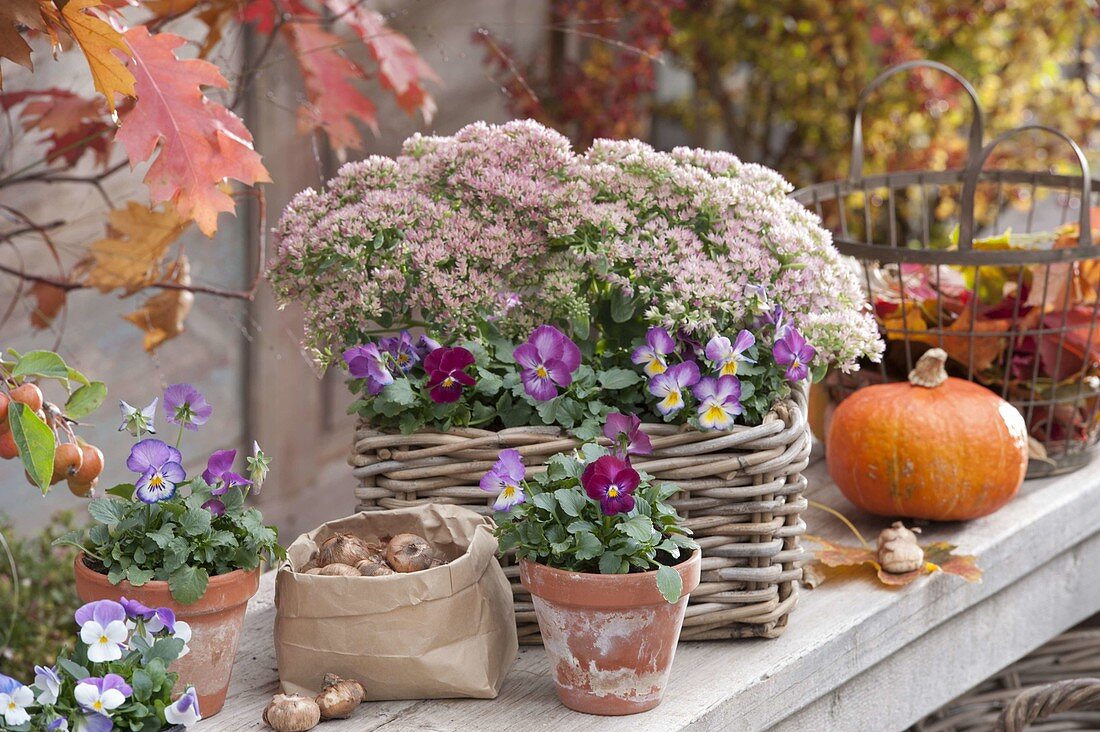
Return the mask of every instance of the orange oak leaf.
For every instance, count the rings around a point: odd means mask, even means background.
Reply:
[[[39,30],[45,30],[38,0],[4,0],[0,5],[0,59],[6,58],[28,69],[33,70],[30,46],[20,33],[20,28],[24,27]]]
[[[969,582],[981,582],[981,571],[974,556],[953,554],[955,546],[945,542],[938,542],[922,547],[925,553],[925,563],[922,568],[906,573],[891,573],[883,570],[873,549],[862,547],[853,547],[832,542],[817,536],[805,535],[805,539],[819,545],[820,549],[815,554],[815,563],[821,567],[838,568],[868,565],[874,568],[878,580],[885,585],[895,587],[906,586],[921,576],[938,572],[956,575]],[[822,569],[811,564],[809,575],[812,588],[824,580]]]
[[[30,315],[30,323],[34,329],[39,330],[47,328],[54,320],[66,304],[67,290],[52,284],[44,282],[36,282],[31,288],[29,296],[34,302],[34,306]]]
[[[355,121],[365,122],[377,135],[378,131],[375,106],[355,84],[366,78],[365,71],[339,52],[344,40],[314,23],[296,22],[284,26],[284,32],[298,62],[305,83],[308,102],[299,107],[299,131],[309,132],[319,129],[323,130],[338,153],[343,155],[347,148],[360,148],[364,142]]]
[[[124,145],[132,167],[147,160],[159,150],[144,179],[149,188],[152,204],[171,201],[182,217],[194,219],[203,233],[212,237],[216,230],[218,213],[235,211],[234,201],[220,185],[225,180],[234,179],[248,185],[271,180],[252,144],[252,137],[241,119],[223,106],[205,98],[201,86],[225,88],[229,85],[216,66],[201,59],[178,59],[173,50],[186,43],[184,38],[168,33],[150,34],[143,26],[136,26],[125,33],[130,46],[138,100],[130,111],[124,114],[116,138]]]
[[[160,275],[161,263],[172,243],[176,241],[187,226],[174,209],[155,211],[131,200],[125,209],[117,209],[108,214],[108,236],[89,245],[87,282],[104,293],[120,287],[129,295],[156,281]]]
[[[121,32],[96,14],[95,9],[103,5],[102,0],[71,0],[62,8],[61,13],[65,27],[81,49],[88,64],[95,87],[106,98],[109,111],[114,112],[116,108],[115,94],[133,98],[135,91],[135,77],[122,60],[130,56],[130,50]]]
[[[194,294],[187,290],[173,289],[166,289],[151,297],[138,309],[122,316],[126,320],[132,323],[144,331],[143,347],[148,352],[152,352],[164,342],[177,336],[184,332],[186,319],[194,303]],[[185,255],[180,255],[167,274],[165,280],[180,285],[190,285],[189,263]]]
[[[103,103],[100,98],[88,99],[65,89],[49,88],[16,93],[0,94],[0,109],[9,110],[26,101],[20,113],[22,128],[28,132],[35,130],[47,133],[45,140],[47,144],[46,159],[50,161],[61,159],[71,166],[76,164],[86,152],[94,152],[97,164],[102,165],[107,161],[110,142],[109,132],[115,127],[105,115]]]
[[[378,76],[383,87],[393,93],[394,97],[405,112],[412,115],[420,111],[426,123],[430,123],[436,109],[434,100],[423,84],[428,81],[440,83],[441,79],[420,55],[406,36],[387,26],[382,15],[358,0],[325,0],[326,4],[336,17],[347,23],[360,37],[369,50],[378,67]]]

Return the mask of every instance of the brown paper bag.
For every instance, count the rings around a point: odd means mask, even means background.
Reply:
[[[327,523],[297,539],[288,549],[288,559],[276,577],[274,638],[280,678],[284,693],[318,694],[326,671],[362,682],[369,700],[384,700],[461,697],[495,698],[518,652],[512,595],[509,583],[495,557],[497,546],[490,519],[463,507],[441,504],[378,512],[365,512]],[[290,569],[303,566],[324,541],[336,533],[350,533],[370,541],[406,532],[420,534],[450,562],[421,572],[375,577],[318,576],[295,573]]]

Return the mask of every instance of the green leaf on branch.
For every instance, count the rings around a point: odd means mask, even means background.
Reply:
[[[131,500],[137,487],[133,484],[125,483],[127,484],[120,484],[106,490],[106,494],[117,496],[125,500]]]
[[[101,406],[107,395],[107,388],[103,382],[96,381],[80,387],[71,394],[65,405],[65,412],[68,417],[78,420],[89,415]]]
[[[617,323],[624,323],[630,320],[634,315],[636,308],[636,303],[633,297],[624,294],[621,288],[616,288],[612,293],[610,304],[610,312],[612,320]]]
[[[57,379],[64,381],[68,381],[70,374],[69,368],[61,357],[52,351],[40,350],[35,350],[22,355],[18,360],[11,373],[12,377],[17,378],[36,377]]]
[[[9,425],[23,465],[27,473],[44,494],[48,492],[52,478],[56,441],[53,431],[36,413],[20,402],[11,402],[9,410]]]
[[[670,603],[675,603],[679,600],[683,587],[682,578],[677,570],[669,566],[663,565],[658,569],[656,579],[658,588],[663,597]]]

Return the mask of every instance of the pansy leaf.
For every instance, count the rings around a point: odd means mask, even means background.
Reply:
[[[603,545],[600,541],[594,534],[588,532],[584,532],[577,535],[578,544],[575,555],[578,560],[586,560],[593,559],[603,553]]]
[[[574,489],[563,488],[555,491],[554,494],[558,504],[566,514],[574,518],[579,517],[586,501],[584,496]]]
[[[540,493],[532,496],[531,499],[536,506],[552,514],[557,506],[557,502],[554,495],[550,493]]]
[[[679,600],[683,587],[683,583],[682,578],[676,569],[666,565],[661,565],[657,571],[656,580],[658,588],[663,597],[670,603],[674,603]]]
[[[136,489],[135,485],[127,483],[125,484],[120,484],[106,490],[107,494],[119,497],[125,500],[131,500]]]
[[[143,570],[135,564],[127,568],[126,579],[132,586],[139,587],[153,579],[154,572],[151,570]],[[137,561],[136,556],[134,561]]]
[[[37,414],[24,404],[17,402],[11,402],[8,415],[11,432],[25,470],[44,494],[48,492],[53,472],[54,457],[56,446],[56,439],[52,430]]]
[[[619,555],[613,552],[607,551],[600,557],[599,566],[600,574],[626,574],[629,570],[629,563]]]
[[[642,378],[636,371],[619,368],[614,368],[598,373],[598,379],[600,384],[603,388],[615,390],[623,389],[634,385],[640,382]]]
[[[174,599],[178,602],[185,605],[194,603],[205,594],[209,577],[206,569],[187,565],[183,565],[171,573],[168,578],[169,588]],[[164,659],[170,661],[175,658]]]
[[[648,516],[642,515],[636,515],[625,521],[618,524],[618,530],[630,537],[640,542],[645,542],[650,540],[653,536],[654,529],[652,521]]]
[[[57,664],[64,672],[77,681],[90,677],[91,673],[84,667],[66,658],[60,657],[57,660]]]
[[[109,526],[117,524],[122,520],[126,512],[124,503],[120,501],[110,498],[99,498],[91,501],[88,507],[88,511],[92,518],[101,523]]]
[[[198,536],[203,534],[210,530],[212,514],[209,511],[200,507],[201,508],[189,508],[184,515],[180,522],[180,526],[186,535],[193,536]]]

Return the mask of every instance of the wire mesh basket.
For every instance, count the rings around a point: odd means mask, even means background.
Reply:
[[[1100,334],[1095,329],[1100,308],[1100,248],[1092,243],[1098,202],[1086,157],[1079,146],[1062,132],[1038,124],[1013,129],[984,145],[983,113],[973,86],[953,69],[932,61],[915,61],[892,67],[873,80],[860,96],[854,121],[851,171],[848,179],[819,183],[796,191],[792,197],[816,212],[833,235],[837,250],[857,260],[870,306],[874,308],[887,348],[881,364],[864,364],[860,372],[832,375],[825,384],[835,402],[868,383],[903,380],[924,350],[941,347],[950,355],[949,373],[987,386],[1017,407],[1025,418],[1037,458],[1031,461],[1029,477],[1069,471],[1084,465],[1100,435]],[[973,106],[965,168],[939,171],[910,171],[863,175],[862,114],[869,97],[888,77],[917,68],[928,68],[951,76],[962,86]],[[1081,176],[983,167],[1002,142],[1025,133],[1053,135],[1073,151]]]

